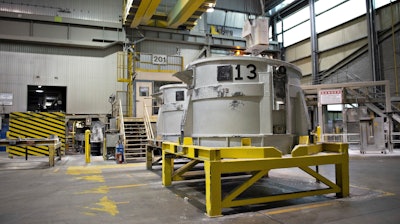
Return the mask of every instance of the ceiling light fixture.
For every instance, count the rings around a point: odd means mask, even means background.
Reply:
[[[208,7],[206,11],[207,12],[213,12],[214,10],[214,8],[216,4],[214,3],[209,3],[205,5]]]

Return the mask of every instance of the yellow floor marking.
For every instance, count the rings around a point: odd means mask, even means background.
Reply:
[[[113,216],[117,215],[119,212],[117,205],[117,203],[107,198],[107,196],[103,196],[105,197],[101,198],[99,202],[95,204],[99,206],[100,207],[84,207],[86,208],[94,211],[98,211],[105,212]]]
[[[121,164],[105,165],[100,165],[96,166],[98,165],[95,166],[98,167],[102,169],[111,169],[126,168],[141,167],[145,167],[146,163],[130,163],[126,164]]]
[[[60,168],[57,168],[52,172],[57,173],[58,172]]]
[[[111,186],[101,186],[97,188],[92,188],[92,189],[77,193],[75,194],[106,194],[108,193],[110,189],[114,189],[131,188],[135,187],[144,186],[148,184],[133,184],[131,185],[127,185]]]
[[[101,175],[93,175],[89,176],[77,177],[76,179],[80,180],[84,180],[96,182],[105,182],[104,177]]]
[[[125,202],[116,202],[116,204],[129,204],[131,202],[127,201],[123,201]]]
[[[135,163],[131,164],[122,164],[102,165],[98,165],[78,166],[69,166],[66,173],[70,175],[92,174],[100,174],[102,171],[102,169],[118,169],[127,168],[140,167],[144,167],[145,165],[145,163]]]
[[[102,173],[101,169],[97,168],[90,167],[68,167],[66,174],[70,175],[74,175],[91,174],[100,174]]]
[[[90,193],[95,194],[105,194],[109,192],[109,187],[107,186],[101,186],[97,188],[92,188],[92,189],[77,193],[75,194],[92,194]]]
[[[327,206],[331,206],[336,203],[334,202],[327,202],[329,203],[324,203],[308,205],[297,207],[292,208],[282,209],[279,210],[266,212],[266,214],[270,215],[274,215],[279,214],[291,212],[304,210],[309,209],[318,208]]]
[[[111,189],[116,189],[129,188],[141,186],[144,186],[148,184],[133,184],[131,185],[123,185],[108,187]]]
[[[352,187],[366,190],[371,191],[382,193],[383,194],[377,197],[393,196],[396,194],[389,192],[387,192],[382,190],[376,189],[372,189],[365,187],[358,186],[352,185],[349,186]]]

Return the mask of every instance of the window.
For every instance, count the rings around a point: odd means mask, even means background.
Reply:
[[[366,13],[366,4],[365,0],[320,0],[315,2],[316,20],[316,32],[320,33],[347,22]],[[310,31],[309,6],[304,8],[276,23],[276,28],[278,36],[278,41],[283,42],[285,47],[303,40],[309,38],[311,34]],[[375,0],[375,8],[378,8],[390,3],[392,0]]]
[[[149,87],[139,87],[139,94],[142,98],[143,97],[149,96]]]
[[[176,100],[177,101],[184,101],[185,96],[184,95],[184,91],[176,91],[176,98],[175,96]]]

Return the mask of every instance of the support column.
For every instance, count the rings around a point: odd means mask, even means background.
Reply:
[[[165,186],[170,186],[172,183],[173,165],[173,159],[167,155],[165,151],[163,149],[162,154],[162,184]]]
[[[341,146],[346,148],[342,148],[342,158],[340,162],[336,164],[335,165],[336,185],[337,185],[341,188],[341,192],[337,193],[336,196],[339,197],[348,197],[350,193],[349,174],[349,160],[348,149],[348,145],[342,144],[343,145]]]
[[[218,162],[204,161],[205,180],[206,194],[206,207],[207,215],[211,217],[220,216],[222,215],[222,198],[221,179],[220,162]]]
[[[316,17],[315,12],[315,8],[314,6],[315,0],[309,0],[310,14],[311,35],[310,37],[311,39],[311,51],[312,71],[312,84],[319,84],[319,79],[318,75],[319,69],[318,47],[318,39],[316,31],[315,18]]]
[[[378,81],[383,80],[382,73],[381,75],[380,68],[379,43],[376,30],[375,21],[375,13],[374,0],[366,0],[366,13],[367,17],[368,35],[368,39],[370,62],[371,63],[372,79],[374,81]]]

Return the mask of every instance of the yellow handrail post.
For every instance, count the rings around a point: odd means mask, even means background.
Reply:
[[[85,133],[85,159],[86,163],[90,163],[90,156],[91,150],[89,141],[90,139],[90,130],[86,130]]]
[[[48,146],[49,152],[49,166],[52,167],[54,166],[55,162],[55,149],[54,145],[50,145]]]

